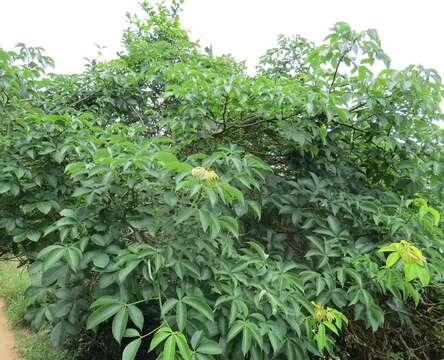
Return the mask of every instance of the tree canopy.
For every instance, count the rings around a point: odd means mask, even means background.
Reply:
[[[87,330],[107,329],[121,346],[123,360],[131,360],[146,354],[145,346],[158,359],[309,359],[328,355],[357,359],[419,358],[432,360],[444,356],[442,305],[444,273],[442,210],[444,194],[444,131],[436,124],[442,117],[443,84],[437,72],[415,64],[402,70],[392,69],[375,30],[355,31],[346,23],[336,23],[320,46],[300,37],[279,37],[276,47],[265,52],[253,75],[231,56],[220,56],[192,41],[180,23],[180,3],[152,6],[144,2],[145,18],[129,15],[130,26],[123,35],[124,50],[113,61],[91,61],[82,74],[62,75],[47,73],[52,62],[41,49],[19,46],[16,51],[0,50],[0,250],[3,256],[14,256],[29,267],[33,285],[26,291],[31,303],[26,317],[36,329],[50,322],[52,340],[59,345]]]

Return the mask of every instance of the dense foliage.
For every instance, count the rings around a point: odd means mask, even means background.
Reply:
[[[26,318],[38,329],[46,322],[52,323],[52,339],[60,345],[88,329],[109,331],[122,348],[124,360],[146,354],[145,347],[161,359],[306,359],[329,354],[351,358],[436,359],[444,356],[441,297],[444,278],[444,240],[441,222],[444,170],[443,131],[435,122],[442,118],[440,107],[444,92],[438,73],[417,65],[394,71],[375,30],[355,32],[345,23],[337,23],[320,47],[300,37],[280,37],[277,47],[268,51],[261,59],[255,75],[249,75],[243,65],[228,56],[219,56],[191,41],[179,21],[180,6],[175,3],[170,7],[143,5],[147,19],[130,16],[131,25],[122,38],[126,49],[113,61],[92,61],[82,74],[55,75],[44,72],[52,62],[38,49],[19,47],[16,52],[0,50],[0,251],[7,256],[13,254],[29,267],[33,282],[26,295],[34,300]]]

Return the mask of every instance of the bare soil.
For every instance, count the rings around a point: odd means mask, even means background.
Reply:
[[[15,346],[15,342],[14,335],[9,325],[8,320],[5,313],[5,307],[4,303],[0,298],[0,360],[19,360],[14,350]]]

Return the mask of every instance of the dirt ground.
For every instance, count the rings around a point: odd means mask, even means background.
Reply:
[[[5,313],[5,308],[4,303],[0,298],[0,360],[19,360],[14,350],[15,342],[13,333],[10,327]]]

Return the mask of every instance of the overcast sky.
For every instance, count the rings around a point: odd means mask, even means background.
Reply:
[[[278,34],[292,35],[299,34],[318,43],[323,39],[332,25],[338,21],[347,21],[357,30],[376,28],[381,36],[383,47],[393,60],[392,66],[399,68],[412,63],[434,68],[444,75],[444,0],[366,0],[186,0],[182,19],[186,28],[190,30],[193,39],[199,39],[203,46],[212,45],[216,53],[230,53],[240,60],[247,60],[248,66],[254,66],[259,56],[274,45]],[[0,0],[0,46],[8,49],[20,41],[30,46],[42,46],[55,61],[57,72],[80,72],[85,62],[84,57],[94,57],[97,52],[95,45],[107,46],[106,57],[113,57],[119,49],[122,31],[127,26],[126,11],[135,12],[138,8],[138,0]]]

